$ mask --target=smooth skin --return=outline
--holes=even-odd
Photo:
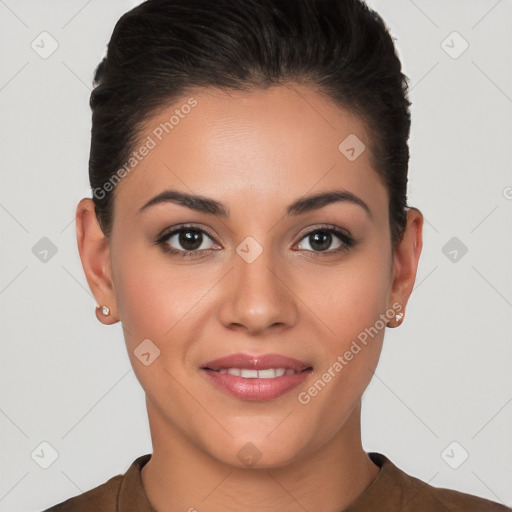
[[[84,197],[77,206],[76,219],[78,246],[86,278],[98,304],[109,306],[111,316],[96,315],[104,325],[122,321],[128,354],[135,373],[145,391],[154,455],[141,472],[144,488],[153,507],[160,512],[195,509],[200,512],[259,511],[286,511],[333,512],[345,509],[375,480],[379,470],[361,446],[361,399],[377,365],[384,337],[385,327],[306,404],[299,403],[298,393],[308,390],[350,346],[358,336],[398,302],[405,311],[415,280],[422,244],[423,215],[417,208],[408,209],[407,228],[399,246],[392,252],[388,212],[388,193],[371,164],[370,142],[362,121],[308,86],[291,84],[231,93],[211,88],[196,90],[152,117],[140,135],[141,144],[150,136],[158,143],[116,187],[112,237],[106,240],[96,220],[92,200]],[[277,353],[311,363],[313,371],[304,384],[275,399],[263,402],[244,400],[228,395],[206,379],[200,363],[234,353],[259,354]],[[224,204],[230,216],[222,218],[167,201],[138,212],[145,203],[167,188],[208,197]],[[154,242],[171,227],[189,223],[206,232],[192,257],[170,254]],[[360,205],[339,201],[297,216],[285,216],[286,207],[300,197],[338,189],[346,189],[367,203],[371,216]],[[319,250],[310,232],[334,224],[359,241],[353,247],[334,252],[344,244],[334,233],[326,251]],[[198,104],[159,142],[153,131],[193,96]],[[366,144],[366,149],[354,162],[346,158],[337,147],[351,133]],[[147,367],[135,356],[134,349],[146,338],[159,348],[161,354]],[[250,264],[235,250],[250,235],[264,251]],[[176,251],[191,252],[175,234],[163,243]],[[248,467],[238,454],[257,448],[257,463]]]

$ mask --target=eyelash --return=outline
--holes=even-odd
[[[155,244],[162,247],[162,250],[167,253],[181,257],[196,257],[200,252],[208,254],[219,249],[208,249],[188,251],[170,248],[167,242],[171,237],[182,232],[192,231],[205,234],[214,241],[214,237],[208,231],[193,224],[189,224],[179,226],[161,236],[156,240]],[[333,234],[341,240],[342,244],[338,249],[322,251],[306,250],[308,252],[313,253],[315,257],[345,252],[356,246],[359,241],[337,227],[332,225],[318,226],[309,231],[302,236],[299,241],[304,239],[313,234],[321,231],[329,234]]]

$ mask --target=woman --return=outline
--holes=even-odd
[[[391,38],[379,16],[357,0],[148,0],[122,17],[114,29],[107,55],[96,71],[96,87],[90,96],[93,113],[90,171],[93,198],[79,201],[76,218],[78,245],[87,281],[98,302],[97,317],[104,325],[121,321],[132,367],[145,392],[154,453],[137,458],[125,475],[118,475],[98,487],[47,510],[55,511],[325,511],[506,511],[506,506],[460,492],[433,487],[403,472],[381,453],[365,453],[361,441],[361,398],[377,366],[386,327],[400,326],[413,287],[422,246],[422,212],[407,205],[408,140],[410,124],[407,84]]]

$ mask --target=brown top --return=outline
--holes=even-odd
[[[405,512],[512,512],[511,508],[479,497],[453,490],[434,487],[414,477],[410,476],[397,467],[384,455],[374,452],[368,452],[370,459],[381,468],[376,478],[364,492],[343,512],[372,512],[381,511],[390,512],[394,511]],[[78,496],[69,499],[42,512],[156,512],[146,496],[141,477],[141,469],[149,460],[152,454],[147,454],[136,459],[124,475],[114,476],[105,483]]]

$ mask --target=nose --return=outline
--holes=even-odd
[[[235,253],[234,259],[234,268],[229,272],[224,281],[222,304],[220,310],[220,320],[227,329],[244,331],[249,335],[261,334],[268,330],[273,332],[287,329],[297,321],[298,312],[297,305],[297,298],[293,291],[293,286],[290,282],[289,272],[285,271],[283,267],[285,263],[279,263],[270,250],[264,250],[253,262],[248,262]]]

